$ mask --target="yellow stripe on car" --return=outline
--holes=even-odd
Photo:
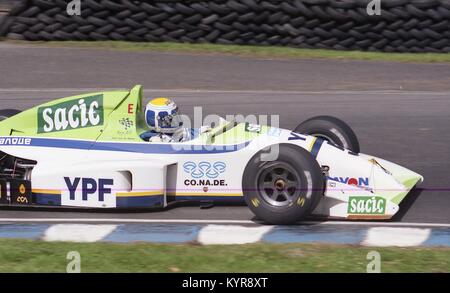
[[[173,193],[174,192],[170,193],[167,195],[178,196],[243,196],[243,194],[241,193],[209,193],[207,192],[199,193],[181,192]]]
[[[317,137],[314,137],[311,142],[309,147],[309,151],[311,152],[313,148],[316,141],[317,141]]]
[[[32,189],[32,193],[46,194],[61,195],[61,191],[60,190],[48,189]]]
[[[157,190],[159,191],[151,191],[133,192],[120,192],[116,193],[116,197],[129,197],[146,196],[152,196],[163,195],[165,191],[161,190]]]

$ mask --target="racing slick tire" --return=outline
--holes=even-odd
[[[356,153],[360,153],[360,147],[359,142],[356,135],[349,125],[343,121],[335,117],[329,116],[317,116],[309,119],[303,122],[296,127],[294,131],[295,132],[314,136],[319,137],[336,145],[347,149]]]
[[[13,109],[4,109],[0,110],[0,121],[4,120],[13,116],[20,113],[21,111]]]
[[[268,149],[261,150],[251,158],[244,171],[243,178],[243,186],[244,198],[247,205],[257,218],[266,223],[273,224],[292,224],[303,219],[311,213],[315,208],[323,195],[324,178],[320,166],[310,153],[299,147],[287,144],[279,144],[278,155],[277,160],[265,161],[262,160],[265,152],[267,156]]]

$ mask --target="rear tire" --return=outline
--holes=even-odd
[[[303,219],[313,211],[323,194],[323,175],[320,167],[317,162],[310,153],[299,147],[287,144],[279,144],[279,155],[277,159],[273,161],[261,161],[261,155],[267,151],[263,150],[254,155],[246,166],[243,177],[243,186],[244,198],[248,206],[258,219],[270,224],[292,224]]]
[[[311,135],[319,137],[325,140],[330,142],[335,145],[345,148],[352,151],[356,153],[360,153],[360,147],[359,142],[356,135],[349,125],[343,121],[335,117],[329,116],[316,116],[305,121],[300,124],[295,128],[294,132],[302,134]]]
[[[4,110],[0,110],[0,121],[2,121],[6,119],[16,115],[20,113],[21,113],[21,111],[13,109],[2,109]]]

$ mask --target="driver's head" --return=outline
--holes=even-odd
[[[178,114],[178,107],[171,99],[163,97],[159,97],[153,99],[147,104],[145,114],[146,122],[150,129],[150,130],[162,133],[172,133],[182,125],[181,120]]]

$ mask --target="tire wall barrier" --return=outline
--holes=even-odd
[[[450,0],[381,0],[381,14],[369,16],[366,9],[371,0],[207,0],[200,1],[196,0],[154,0],[133,1],[129,0],[81,0],[81,15],[67,15],[66,8],[70,0],[24,0],[12,8],[7,17],[0,19],[0,35],[15,39],[56,41],[71,40],[123,40],[139,42],[176,42],[263,45],[273,45],[309,48],[398,52],[450,52]]]

